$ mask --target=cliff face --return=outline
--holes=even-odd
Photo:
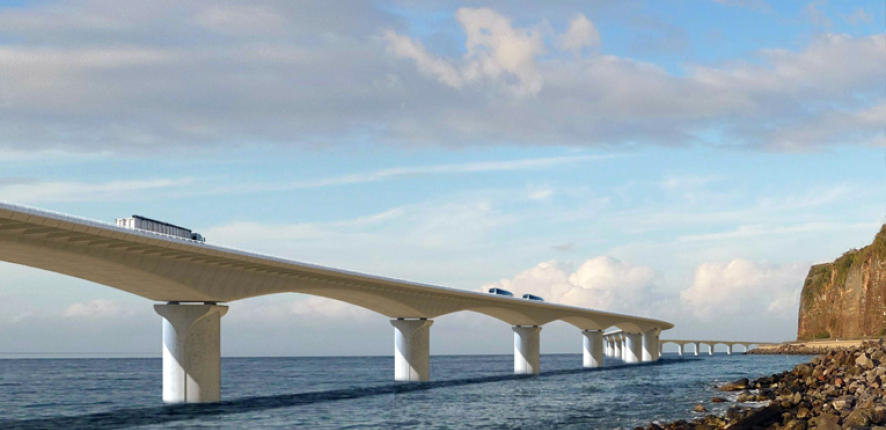
[[[859,250],[850,250],[832,263],[821,264],[812,266],[807,277],[801,294],[798,329],[798,339],[805,340],[816,338],[844,338],[886,335],[886,224],[876,236],[872,244]]]

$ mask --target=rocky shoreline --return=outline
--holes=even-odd
[[[812,344],[782,344],[775,347],[765,348],[757,348],[744,353],[747,355],[816,355],[825,354],[830,352],[851,351],[858,349],[859,343],[852,343],[843,345],[835,344],[818,345]]]
[[[754,430],[759,429],[784,430],[886,430],[886,344],[882,340],[863,344],[847,350],[831,351],[813,358],[809,363],[796,365],[793,370],[753,380],[742,379],[719,387],[722,391],[739,392],[736,403],[723,416],[709,415],[687,421],[682,420],[665,424],[651,424],[644,428],[639,426],[634,430]],[[763,408],[750,408],[742,402],[769,402]],[[697,405],[695,412],[707,412],[702,405]],[[713,402],[726,402],[721,398],[714,398]]]

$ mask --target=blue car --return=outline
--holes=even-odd
[[[489,288],[489,293],[506,296],[511,297],[513,297],[513,293],[509,291],[503,289],[497,288]]]
[[[522,297],[523,299],[540,301],[544,301],[544,299],[538,296],[530,294],[524,294]]]

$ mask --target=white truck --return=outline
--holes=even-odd
[[[133,215],[129,218],[116,219],[116,225],[120,227],[153,232],[182,238],[196,241],[205,242],[205,238],[200,234],[186,228],[181,227],[168,223],[137,215]]]

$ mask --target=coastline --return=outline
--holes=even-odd
[[[762,345],[757,348],[747,352],[744,354],[751,355],[815,355],[824,354],[834,351],[848,351],[863,347],[865,344],[873,342],[883,342],[884,339],[872,338],[860,338],[856,339],[828,339],[809,341],[802,341],[786,342],[781,344],[769,345]]]
[[[791,370],[751,380],[743,379],[719,386],[720,391],[739,394],[724,415],[707,415],[689,420],[680,420],[664,424],[654,423],[634,430],[717,430],[721,429],[742,430],[764,429],[793,430],[819,429],[824,430],[886,430],[886,341],[872,342],[857,341],[853,344],[805,347],[804,352],[816,348],[833,348],[827,352],[813,358],[807,363],[797,365]],[[765,406],[757,408],[749,406],[749,402],[766,402]],[[693,411],[701,413],[708,412],[702,405],[697,405]],[[712,402],[727,402],[725,398],[717,397]],[[799,350],[793,347],[785,349],[792,351]]]

